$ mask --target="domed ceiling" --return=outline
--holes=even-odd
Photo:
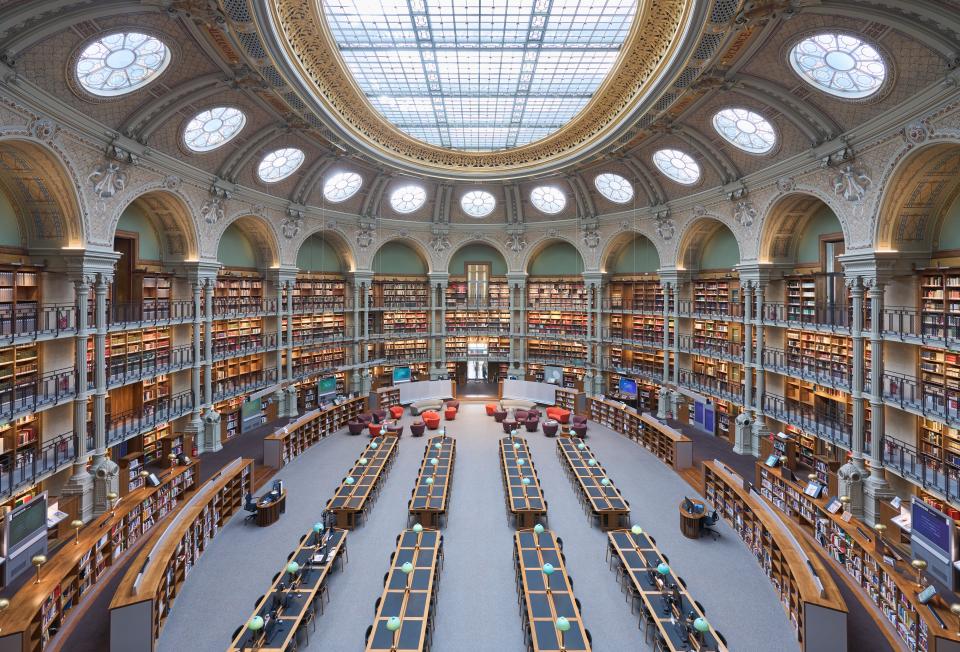
[[[624,134],[662,94],[682,70],[705,22],[689,0],[332,0],[270,0],[268,15],[258,16],[258,28],[280,72],[299,96],[343,142],[391,166],[439,177],[503,179],[557,170],[597,153]]]

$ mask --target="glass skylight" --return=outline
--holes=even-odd
[[[661,149],[654,154],[653,161],[660,171],[668,177],[680,184],[689,185],[696,183],[700,177],[700,167],[692,157],[682,151],[673,149]]]
[[[598,191],[605,197],[611,201],[617,203],[627,203],[634,197],[634,191],[632,186],[628,180],[620,175],[612,173],[601,173],[595,179],[595,185]]]
[[[240,110],[230,107],[217,107],[200,112],[191,120],[184,129],[184,142],[189,149],[198,152],[210,151],[223,145],[239,133],[245,123],[245,114]]]
[[[422,187],[414,185],[408,185],[397,189],[391,194],[390,203],[393,209],[399,213],[410,213],[420,208],[425,203],[426,197],[426,192]]]
[[[152,36],[135,32],[120,32],[107,35],[91,43],[81,53],[76,64],[77,79],[83,88],[94,95],[112,97],[132,92],[146,85],[165,70],[170,60],[170,51],[162,41]]]
[[[756,154],[761,154],[770,151],[776,143],[776,135],[772,124],[759,114],[744,108],[729,108],[718,111],[714,116],[712,122],[717,132],[732,144],[742,150]]]
[[[879,90],[886,78],[886,66],[879,52],[869,44],[851,35],[835,33],[821,33],[802,40],[793,47],[790,54],[790,62],[794,69],[806,82],[831,95],[849,99],[861,99],[871,95]]]
[[[343,59],[373,107],[397,127],[412,137],[446,148],[477,151],[508,149],[541,139],[568,123],[586,104],[608,74],[633,23],[636,0],[352,0],[319,0]]]
[[[566,204],[566,199],[564,194],[560,189],[553,186],[540,186],[533,189],[531,193],[531,201],[536,208],[541,211],[548,214],[556,214],[563,210]]]
[[[302,150],[295,148],[282,148],[269,153],[263,159],[258,167],[258,175],[261,180],[267,183],[273,183],[287,178],[300,167],[304,160],[305,156]]]
[[[362,184],[362,178],[359,174],[352,172],[340,172],[331,176],[327,181],[323,190],[324,195],[327,200],[335,203],[344,201],[354,195],[360,188]]]
[[[476,218],[481,218],[491,213],[495,207],[496,203],[494,196],[488,192],[480,190],[474,190],[464,194],[461,200],[461,205],[464,211],[469,215]]]

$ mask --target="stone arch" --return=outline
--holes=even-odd
[[[449,267],[455,255],[462,249],[468,246],[475,245],[484,245],[491,248],[501,256],[508,271],[511,271],[511,252],[501,243],[495,240],[473,237],[469,237],[449,248],[442,260],[438,266],[438,270],[440,269],[449,271]]]
[[[199,231],[195,217],[198,213],[193,208],[189,199],[177,190],[167,187],[162,184],[152,183],[136,189],[118,209],[111,220],[108,234],[112,241],[123,214],[131,205],[139,208],[157,232],[161,243],[163,260],[168,262],[172,261],[195,260],[199,258]]]
[[[696,271],[700,269],[704,248],[723,228],[729,231],[737,245],[738,262],[743,260],[743,248],[734,231],[722,221],[714,217],[702,216],[688,222],[683,228],[678,241],[676,264],[677,268],[689,271]]]
[[[527,249],[527,253],[522,262],[522,270],[529,273],[530,268],[537,257],[546,249],[552,245],[559,243],[565,243],[571,245],[576,251],[580,257],[581,263],[584,269],[586,268],[587,257],[578,245],[578,242],[562,234],[557,234],[553,235],[546,235],[530,244]]]
[[[601,255],[600,264],[600,270],[609,273],[609,267],[620,253],[626,248],[639,239],[646,240],[656,251],[658,259],[655,266],[657,268],[661,267],[663,260],[669,260],[657,244],[657,240],[642,232],[633,230],[625,230],[609,239]]]
[[[217,245],[213,253],[216,258],[220,244],[225,231],[235,223],[248,239],[253,247],[258,268],[263,269],[274,267],[280,263],[279,240],[272,224],[264,217],[245,212],[241,212],[223,221],[215,240]]]
[[[929,253],[933,250],[946,210],[960,194],[960,139],[951,138],[931,142],[916,148],[907,148],[899,155],[881,183],[883,193],[879,200],[873,240],[875,250],[892,250],[905,253]]]
[[[431,263],[431,258],[427,249],[421,241],[409,236],[395,235],[385,237],[370,248],[367,261],[366,260],[369,271],[378,272],[373,268],[375,256],[388,244],[398,242],[408,246],[420,259],[423,263],[428,273],[435,271]]]
[[[306,229],[301,238],[289,250],[293,253],[291,264],[296,264],[300,251],[306,242],[313,236],[321,236],[338,255],[347,270],[354,271],[357,267],[357,258],[349,240],[344,233],[337,229],[318,227],[313,229]]]
[[[781,194],[774,198],[765,209],[759,242],[758,261],[765,263],[779,263],[792,264],[796,262],[801,236],[815,215],[824,208],[830,209],[836,217],[841,226],[845,243],[849,242],[842,218],[836,207],[827,202],[821,194],[803,190]]]
[[[87,244],[83,219],[84,211],[77,190],[79,186],[61,155],[45,144],[26,138],[2,138],[0,142],[0,188],[10,201],[16,212],[21,229],[21,241],[25,248],[63,247],[82,248]]]

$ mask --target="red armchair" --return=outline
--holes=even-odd
[[[390,415],[392,419],[397,420],[403,417],[404,412],[404,408],[399,405],[394,405],[389,408]]]
[[[568,424],[571,412],[569,410],[559,407],[553,406],[546,408],[546,416],[550,419],[554,420],[561,424]]]
[[[429,430],[435,430],[439,428],[440,420],[440,414],[434,411],[430,410],[422,413],[421,417]]]

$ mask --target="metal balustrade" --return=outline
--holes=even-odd
[[[764,302],[762,313],[763,321],[776,324],[785,324],[789,326],[821,328],[829,330],[850,330],[851,308],[845,304],[825,303],[818,303],[811,306],[802,306],[792,305],[780,302]]]
[[[474,326],[452,326],[448,325],[447,330],[447,334],[462,335],[466,336],[475,335],[480,336],[484,335],[503,336],[508,336],[511,334],[509,324],[502,324],[498,325],[490,324],[492,325],[478,327]]]
[[[737,321],[742,319],[743,315],[743,304],[738,302],[729,302],[722,308],[718,305],[699,303],[693,300],[687,299],[680,299],[677,303],[677,315],[683,317],[710,319],[721,321]],[[673,306],[669,307],[672,311]]]
[[[62,401],[72,399],[76,393],[76,371],[71,367],[48,372],[34,379],[8,383],[0,386],[0,418],[7,419],[12,419],[20,415],[36,411],[42,408],[57,404]]]
[[[837,419],[833,416],[821,412],[812,407],[787,400],[782,396],[767,391],[763,397],[764,413],[778,420],[791,425],[846,448],[851,448],[851,429],[844,420]]]
[[[214,297],[213,302],[213,319],[223,319],[271,315],[276,315],[278,310],[278,303],[276,298],[243,297]]]
[[[149,430],[160,424],[183,416],[191,412],[194,406],[192,390],[187,390],[171,396],[158,399],[155,404],[139,410],[130,410],[114,415],[108,415],[106,422],[106,445],[111,446]],[[95,423],[88,421],[87,426],[87,450],[93,450],[95,445],[94,438]]]
[[[348,340],[353,341],[352,335],[348,336],[341,332],[319,333],[311,333],[308,331],[294,329],[293,334],[293,347],[300,347],[318,344],[333,343],[340,343]]]
[[[71,431],[60,435],[42,444],[39,450],[31,448],[0,454],[0,495],[10,496],[22,487],[33,485],[42,479],[74,463],[78,447],[78,436]]]
[[[262,333],[258,335],[252,335],[235,338],[229,335],[221,339],[215,339],[212,346],[214,359],[218,360],[246,355],[269,350],[275,350],[278,345],[277,333]]]
[[[108,299],[106,315],[109,327],[133,324],[147,326],[178,322],[192,321],[194,317],[194,306],[192,300],[147,299],[140,302],[117,303]],[[95,323],[95,308],[91,305],[88,314],[88,324],[92,327]]]
[[[213,402],[219,402],[242,393],[251,392],[277,383],[278,375],[276,367],[245,374],[241,376],[214,382]]]
[[[328,313],[326,312],[339,313],[353,309],[353,302],[342,298],[312,297],[298,297],[293,299],[292,309],[294,314],[321,313]]]
[[[742,343],[729,341],[725,342],[719,342],[706,340],[699,336],[691,335],[681,334],[677,336],[677,344],[680,351],[699,355],[716,356],[735,361],[742,361],[743,357],[743,347]]]
[[[535,301],[528,301],[527,306],[528,311],[540,312],[547,311],[574,312],[586,312],[588,306],[585,301],[561,300],[538,299]]]
[[[107,359],[107,383],[109,387],[114,387],[151,378],[159,375],[174,372],[192,366],[194,358],[192,345],[184,345],[171,349],[164,349],[147,351],[119,356],[112,356]],[[88,365],[88,388],[93,388],[93,368],[92,363]]]
[[[839,368],[827,370],[814,359],[788,354],[781,349],[773,347],[764,347],[763,354],[763,364],[766,369],[797,377],[808,382],[828,386],[848,392],[850,391],[852,380],[852,365],[848,363]]]
[[[340,367],[346,365],[345,358],[332,361],[327,360],[318,362],[313,362],[305,364],[294,364],[293,375],[298,379],[313,375],[328,374],[332,374]]]
[[[76,319],[77,313],[76,306],[72,304],[28,304],[26,305],[17,305],[15,309],[6,306],[0,310],[0,345],[8,345],[19,339],[36,339],[42,336],[49,337],[56,337],[63,334],[76,332]]]
[[[679,369],[679,384],[688,388],[735,402],[742,402],[743,394],[743,383],[733,383],[704,374],[697,373],[686,369]]]
[[[448,311],[453,310],[498,310],[507,311],[510,307],[510,303],[508,299],[500,300],[470,300],[456,301],[446,300],[445,307]]]
[[[960,348],[960,320],[952,324],[948,323],[925,323],[923,314],[914,307],[886,306],[883,312],[883,318],[881,329],[884,338],[950,348]]]
[[[885,467],[894,471],[903,477],[916,483],[928,490],[935,489],[945,496],[947,500],[956,502],[960,497],[960,467],[942,461],[919,450],[907,443],[884,436],[882,461]]]

